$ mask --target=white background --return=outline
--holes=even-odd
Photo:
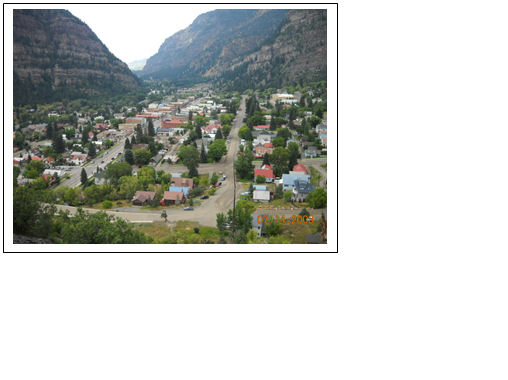
[[[508,378],[507,233],[507,138],[508,72],[506,7],[502,1],[384,1],[340,3],[339,24],[339,203],[342,254],[241,253],[207,254],[8,254],[0,261],[0,377],[4,379],[141,379],[504,379]]]

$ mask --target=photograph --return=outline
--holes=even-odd
[[[337,172],[328,170],[328,70],[337,70],[336,50],[328,55],[327,20],[334,7],[284,9],[226,8],[209,4],[201,8],[190,5],[63,5],[50,9],[12,8],[12,119],[12,147],[4,140],[4,152],[12,155],[12,185],[5,179],[4,187],[12,186],[12,246],[23,244],[237,244],[328,245],[329,201],[334,209],[337,196]],[[337,124],[332,124],[331,155],[334,165],[337,160]],[[332,233],[335,237],[337,222],[334,217]],[[336,104],[331,102],[331,112],[337,114]]]

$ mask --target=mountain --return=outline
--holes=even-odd
[[[236,57],[226,64],[215,67],[206,74],[215,77],[223,87],[236,90],[244,90],[250,88],[279,88],[285,85],[306,83],[312,81],[321,81],[327,79],[327,17],[326,10],[317,10],[290,10],[279,29],[273,37],[263,42],[259,49],[247,55]]]
[[[326,10],[216,10],[201,15],[187,28],[173,35],[162,44],[158,53],[150,58],[139,75],[143,78],[170,79],[182,83],[187,83],[205,80],[213,80],[223,87],[236,90],[251,88],[279,87],[289,84],[326,80],[327,50],[327,23]]]
[[[143,69],[147,61],[146,57],[145,59],[138,60],[127,63],[127,66],[133,71],[138,71]]]
[[[139,74],[141,78],[192,80],[201,78],[215,67],[228,63],[236,57],[251,53],[260,47],[262,41],[273,35],[287,14],[287,10],[249,10],[217,10],[205,13],[197,17],[191,25],[185,29],[178,32],[164,41],[157,54],[149,58],[144,68]]]
[[[33,10],[14,10],[14,104],[45,103],[69,99],[115,95],[139,88],[139,81],[124,63],[114,56],[87,25],[66,10],[45,10],[41,9]]]

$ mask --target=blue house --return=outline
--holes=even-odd
[[[301,181],[297,179],[297,180],[294,181],[294,187],[292,191],[292,201],[295,202],[302,202],[306,200],[307,195],[315,189],[315,187],[308,182]]]
[[[186,187],[170,186],[169,189],[170,192],[181,192],[183,191],[185,197],[187,197],[187,194],[190,188]]]
[[[310,175],[302,173],[296,173],[294,174],[283,174],[282,178],[283,190],[285,191],[289,190],[293,190],[295,185],[295,181],[298,180],[301,182],[309,182],[310,180]]]

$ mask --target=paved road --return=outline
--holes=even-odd
[[[100,156],[90,161],[86,167],[84,167],[89,179],[96,171],[99,166],[103,170],[107,164],[115,158],[116,158],[119,153],[123,152],[125,142],[125,138],[124,138],[106,152]],[[60,186],[64,186],[75,187],[81,184],[81,171],[84,166],[77,166],[70,171],[71,178],[61,182]]]

